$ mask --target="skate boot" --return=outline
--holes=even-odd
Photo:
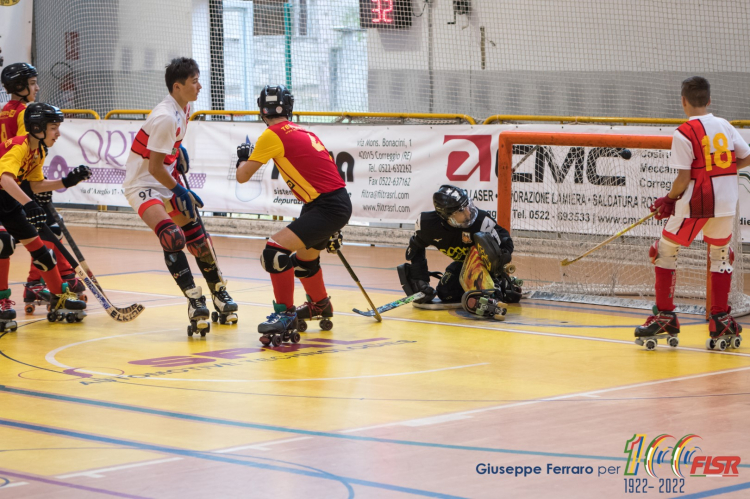
[[[742,326],[736,323],[735,319],[730,315],[731,309],[724,313],[710,315],[709,322],[709,329],[710,337],[706,342],[706,348],[714,350],[724,350],[727,348],[739,348],[741,344],[742,340],[741,334]]]
[[[6,331],[13,332],[17,330],[17,323],[15,320],[16,316],[16,312],[13,308],[15,302],[10,299],[11,293],[10,289],[0,291],[0,333]]]
[[[34,312],[37,305],[40,305],[44,303],[49,303],[50,299],[50,293],[42,281],[30,281],[24,284],[24,293],[23,297],[24,303],[24,309],[26,314],[30,314]]]
[[[214,323],[218,322],[220,324],[235,324],[238,322],[238,318],[237,314],[238,306],[233,300],[226,290],[225,286],[219,282],[214,285],[209,285],[217,290],[211,291],[214,306],[216,311],[212,312],[211,318]]]
[[[461,302],[463,309],[469,313],[481,317],[493,318],[497,320],[504,320],[504,317],[507,312],[507,305],[497,299],[496,290],[476,290],[468,291],[463,294]]]
[[[187,328],[187,335],[191,337],[195,334],[199,333],[202,338],[210,331],[210,323],[209,321],[210,313],[206,305],[206,298],[203,296],[201,287],[194,287],[183,291],[188,300],[188,313],[190,324]]]
[[[293,306],[289,311],[284,304],[278,304],[273,301],[274,311],[271,315],[267,316],[267,320],[258,325],[258,331],[261,335],[260,340],[264,346],[279,346],[284,342],[298,343],[301,339],[300,335],[297,331],[298,323],[296,310]]]
[[[332,321],[329,319],[333,317],[333,309],[329,296],[317,302],[313,302],[308,294],[307,301],[302,305],[296,309],[298,322],[297,326],[298,332],[304,332],[308,329],[306,321],[311,320],[320,320],[319,326],[322,331],[328,331],[332,329],[333,325]]]
[[[643,325],[635,328],[635,343],[641,346],[645,346],[647,350],[654,350],[658,343],[658,338],[666,338],[669,346],[676,347],[680,344],[677,336],[680,332],[680,327],[679,322],[675,313],[671,311],[660,311],[654,306],[652,310],[654,315],[649,316]]]
[[[63,282],[67,283],[70,291],[76,293],[79,299],[87,302],[88,299],[86,293],[85,295],[86,288],[83,282],[78,279],[76,273],[72,272],[61,276]]]
[[[78,298],[77,294],[69,290],[67,283],[63,283],[62,288],[62,293],[58,295],[53,294],[49,295],[51,296],[47,318],[49,322],[61,321],[65,320],[69,323],[77,322],[81,322],[86,315],[86,303]]]

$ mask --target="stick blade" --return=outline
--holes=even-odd
[[[364,311],[359,310],[353,307],[352,311],[363,316],[370,317],[374,317],[375,315],[375,311],[370,310]]]
[[[567,258],[560,262],[561,267],[562,266],[567,266],[571,264],[572,262],[568,259]]]

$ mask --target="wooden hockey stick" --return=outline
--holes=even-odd
[[[336,252],[339,257],[352,278],[358,286],[364,295],[366,299],[372,310],[374,316],[378,322],[382,322],[382,318],[378,310],[374,305],[351,267],[339,249],[338,248]],[[369,315],[369,310],[368,313],[363,313],[354,309],[352,310],[363,315]]]
[[[42,230],[45,234],[74,268],[76,274],[111,317],[120,322],[129,322],[136,318],[144,309],[143,305],[137,303],[125,308],[121,308],[115,307],[102,291],[98,284],[95,284],[96,278],[90,272],[90,268],[87,272],[77,260],[72,256],[47,225],[43,224]],[[69,237],[69,233],[65,232],[67,237]],[[69,244],[73,239],[68,239]]]
[[[399,299],[379,307],[373,310],[361,311],[355,308],[351,310],[356,313],[364,316],[371,317],[375,316],[376,313],[383,313],[394,309],[412,302],[425,296],[423,292],[418,292],[418,293]]]
[[[648,215],[628,226],[622,230],[598,244],[584,253],[573,259],[572,260],[566,259],[560,262],[562,266],[566,266],[576,262],[581,259],[615,240],[634,228],[655,216],[656,212],[653,212]]]

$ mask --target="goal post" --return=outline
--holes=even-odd
[[[668,164],[672,135],[605,134],[506,131],[500,133],[498,155],[498,224],[511,230],[516,248],[514,255],[518,276],[524,279],[524,288],[532,298],[648,309],[654,304],[654,270],[648,256],[649,247],[659,238],[666,220],[649,219],[618,239],[569,266],[562,267],[559,262],[581,254],[649,213],[649,207],[655,199],[666,194],[678,172]],[[708,247],[700,234],[690,247],[681,249],[678,259],[675,301],[679,312],[706,315],[710,298],[710,274],[707,270]],[[742,242],[738,216],[735,221],[732,243],[736,256],[730,298],[733,315],[750,314],[750,297],[744,294]]]

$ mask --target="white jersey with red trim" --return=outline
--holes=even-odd
[[[171,95],[167,95],[152,111],[134,139],[126,165],[126,175],[123,185],[126,192],[137,188],[148,187],[159,187],[163,185],[149,173],[149,160],[151,151],[166,154],[164,163],[171,175],[175,176],[174,167],[176,160],[178,149],[185,135],[190,111],[190,103],[183,110]]]
[[[690,170],[691,178],[689,185],[676,205],[675,215],[684,218],[709,218],[735,215],[738,196],[738,175],[736,159],[750,156],[750,147],[735,128],[728,121],[710,114],[692,117],[674,132],[669,167],[682,170]]]

